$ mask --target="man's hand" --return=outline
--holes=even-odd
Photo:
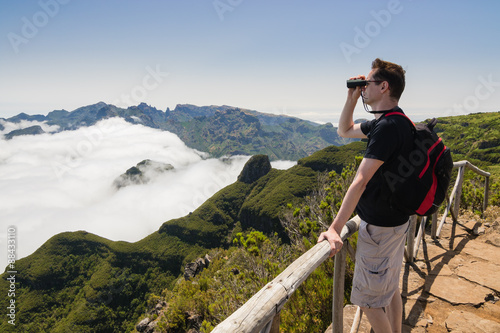
[[[348,88],[348,98],[352,99],[353,101],[357,101],[361,95],[362,87],[358,86],[359,87],[352,88]],[[349,78],[352,80],[357,79],[366,80],[366,79],[365,75],[357,75],[359,76]]]
[[[321,233],[318,239],[318,243],[319,243],[326,239],[329,242],[331,250],[330,253],[330,257],[332,257],[342,249],[343,243],[339,235],[333,228],[329,228],[326,232]]]

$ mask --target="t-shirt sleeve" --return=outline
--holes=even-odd
[[[361,123],[361,131],[362,131],[364,135],[369,136],[370,134],[370,132],[373,126],[376,122],[375,118],[374,120],[368,121]]]
[[[368,136],[369,140],[366,152],[364,157],[380,160],[386,162],[392,157],[395,151],[399,146],[399,139],[396,124],[391,121],[388,121],[384,119],[384,120],[377,122],[369,122],[372,123],[361,127],[362,131],[364,126],[366,130],[370,131],[364,134]]]

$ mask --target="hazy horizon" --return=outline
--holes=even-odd
[[[412,112],[403,107],[404,111],[412,120],[416,122],[435,117],[467,115],[477,113],[500,112],[500,105],[499,109],[490,111],[476,110],[472,112],[459,112],[460,110],[451,111],[446,114],[441,114],[436,110],[428,110],[425,112]],[[247,108],[240,106],[222,104],[217,106],[227,106],[255,111],[268,114],[281,115],[298,118],[304,120],[311,121],[320,124],[331,123],[334,127],[338,127],[338,122],[339,116],[333,116],[329,121],[313,120],[287,114],[283,112],[282,113],[264,112]],[[47,116],[50,112],[63,110],[65,111],[72,112],[80,108],[96,104],[100,102],[119,107],[120,106],[100,101],[95,103],[87,105],[83,105],[71,110],[59,109],[50,110],[38,113],[31,113],[21,112],[10,117],[4,118],[0,117],[0,120],[5,119],[6,120],[24,113],[30,116],[39,115]],[[44,122],[35,122],[31,125],[26,125],[24,121],[16,123],[8,123],[9,128],[12,130],[25,128],[34,125],[40,125],[45,132],[52,132],[51,127]],[[364,111],[355,113],[357,118],[354,119],[372,119],[374,115]],[[164,109],[160,109],[152,105],[145,103],[149,106],[154,107],[158,110],[164,112],[169,108],[172,112],[177,105],[193,104],[189,103],[177,104],[172,108],[168,107]],[[0,132],[0,134],[5,134],[10,131],[5,130]],[[215,106],[213,105],[194,105],[199,107],[208,106]],[[129,106],[130,107],[137,106],[143,102]],[[122,107],[125,109],[128,107]]]

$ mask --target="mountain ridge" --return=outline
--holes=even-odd
[[[197,106],[190,104],[178,104],[174,110],[161,111],[144,103],[124,109],[104,102],[99,102],[95,104],[80,107],[72,111],[56,110],[49,112],[47,116],[39,115],[28,115],[24,113],[2,120],[16,123],[22,120],[30,121],[45,122],[49,125],[59,125],[58,131],[75,130],[81,127],[92,126],[101,120],[113,117],[120,117],[131,124],[139,124],[153,128],[169,131],[177,135],[189,147],[209,153],[215,157],[242,154],[247,155],[264,154],[269,156],[271,160],[298,160],[330,145],[339,146],[355,140],[347,140],[339,137],[335,127],[330,123],[321,125],[313,122],[285,115],[275,115],[226,105],[220,106]],[[8,133],[4,136],[9,139],[18,135],[39,134],[43,132],[17,130]]]

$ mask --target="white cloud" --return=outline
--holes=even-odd
[[[29,255],[55,234],[66,231],[84,230],[112,240],[137,241],[157,230],[163,222],[188,214],[219,190],[235,181],[249,157],[241,156],[219,159],[208,158],[206,154],[189,148],[174,134],[138,125],[132,125],[119,118],[112,118],[101,122],[91,127],[57,133],[15,137],[11,140],[0,140],[0,210],[2,214],[2,228],[0,232],[0,248],[6,248],[7,230],[8,226],[15,226],[17,230],[16,250],[18,259]],[[128,186],[117,190],[113,187],[113,181],[128,169],[145,159],[171,164],[175,168],[158,176],[148,184]],[[295,162],[281,161],[272,165],[279,168],[291,167]],[[6,256],[2,256],[0,263],[2,270],[6,265]],[[23,126],[32,126],[26,122]]]
[[[297,162],[295,161],[281,160],[277,160],[279,161],[275,161],[271,162],[272,167],[276,169],[286,170],[297,164]]]
[[[15,123],[6,121],[7,120],[0,119],[0,124],[5,128],[2,130],[0,130],[0,135],[4,135],[7,134],[12,131],[21,129],[37,125],[41,127],[44,132],[51,133],[55,132],[59,129],[59,125],[49,125],[45,122],[32,121],[22,120],[19,122]]]

